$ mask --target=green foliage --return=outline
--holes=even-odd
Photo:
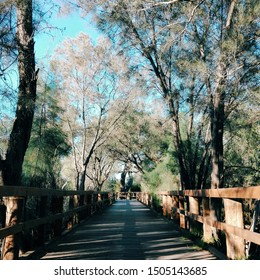
[[[145,173],[143,176],[144,183],[149,186],[149,191],[153,192],[162,190],[166,191],[167,190],[171,190],[178,189],[179,185],[179,179],[178,172],[176,166],[176,162],[173,157],[169,154],[165,157],[164,157],[162,161],[155,166],[155,168],[150,171]]]
[[[161,180],[159,172],[155,169],[151,171],[152,172],[147,173],[144,175],[144,179],[150,187],[151,191],[152,191],[156,190],[159,186],[161,182]]]
[[[174,155],[178,160],[182,187],[189,188],[198,188],[205,187],[211,179],[211,186],[222,186],[223,180],[223,126],[232,111],[255,87],[259,87],[259,42],[257,33],[259,21],[258,15],[259,9],[259,1],[202,1],[199,5],[194,1],[174,1],[174,3],[158,3],[154,5],[145,1],[134,1],[116,0],[111,3],[107,1],[89,1],[85,5],[81,3],[81,7],[88,12],[92,11],[95,15],[94,19],[101,30],[108,35],[119,49],[128,55],[130,68],[140,72],[146,81],[149,88],[149,95],[155,92],[161,94],[172,118],[174,140],[176,149]],[[159,161],[155,161],[150,158],[145,158],[143,169],[146,173],[146,181],[151,184],[152,188],[157,188],[161,183],[161,173]],[[230,162],[240,155],[230,152],[226,157]],[[256,182],[257,178],[251,177],[251,183]],[[243,157],[239,160],[245,161]],[[234,126],[234,130],[239,129]]]
[[[157,213],[162,214],[162,202],[161,198],[160,198],[155,194],[153,193],[151,194],[152,198],[152,207]]]
[[[106,183],[106,185],[105,185],[103,190],[105,191],[120,192],[121,187],[120,182],[115,178],[113,177],[109,179]]]
[[[236,4],[229,28],[225,28],[230,2],[204,1],[199,4],[178,2],[171,4],[150,6],[142,1],[106,1],[83,1],[80,6],[88,11],[93,9],[98,26],[111,37],[114,44],[110,50],[101,48],[98,54],[87,36],[81,34],[77,40],[70,40],[67,58],[69,62],[64,67],[64,52],[57,56],[57,76],[63,72],[61,81],[67,85],[66,94],[78,96],[74,102],[66,103],[74,107],[74,115],[78,122],[85,113],[81,112],[77,118],[79,106],[86,109],[90,103],[95,107],[98,100],[102,103],[107,91],[117,84],[111,82],[117,79],[124,82],[119,88],[128,92],[138,83],[137,91],[143,92],[135,96],[133,101],[124,112],[123,121],[118,123],[109,130],[109,112],[102,123],[102,131],[111,131],[101,140],[107,143],[109,156],[119,162],[129,166],[129,170],[143,174],[141,184],[152,191],[159,190],[170,190],[179,188],[180,178],[183,186],[191,188],[200,188],[210,184],[211,161],[214,154],[214,123],[225,122],[224,147],[225,179],[226,186],[254,185],[259,183],[259,116],[253,120],[252,116],[258,110],[254,98],[250,99],[250,95],[259,95],[257,78],[259,51],[256,31],[259,7],[256,1],[243,1]],[[33,135],[27,155],[30,160],[26,163],[24,171],[36,178],[50,176],[55,169],[58,173],[59,158],[69,153],[66,137],[61,128],[60,109],[57,105],[55,93],[41,98],[38,110],[38,116],[35,120]],[[89,88],[96,84],[100,91],[94,99],[95,89],[90,91],[90,98],[78,95],[78,83],[72,83],[75,73],[71,67],[77,65],[84,78],[80,83],[88,82],[81,88]],[[220,85],[224,93],[220,99],[223,101],[222,119],[217,120],[219,108],[213,108],[218,98],[215,94]],[[73,123],[71,133],[77,135],[73,140],[75,145],[86,131],[88,117],[85,126],[80,128]],[[130,68],[129,71],[106,71],[102,65],[104,61],[115,68]],[[76,172],[82,172],[81,159],[85,155],[77,155],[73,161],[78,164]],[[92,77],[91,71],[96,62],[103,67]],[[131,189],[137,184],[135,178],[130,178],[126,186]],[[126,62],[123,67],[111,63],[117,58]],[[112,116],[123,105],[120,101],[112,110]],[[117,188],[117,183],[112,181],[107,184],[109,188]],[[217,160],[222,159],[222,134],[219,149],[220,155]],[[109,60],[109,52],[121,54]],[[156,104],[154,97],[162,96],[160,105]],[[222,57],[224,66],[223,74],[219,69]],[[54,93],[52,86],[48,86],[43,90]],[[90,134],[92,123],[87,134],[81,139],[86,139]],[[83,150],[89,145],[89,140],[83,143]],[[81,99],[85,99],[84,106],[79,105]],[[162,112],[157,109],[164,103]],[[79,54],[74,57],[76,49]],[[91,60],[93,65],[87,67]],[[239,105],[245,102],[245,107]],[[219,77],[224,77],[220,82]]]
[[[40,92],[38,98],[30,142],[26,155],[23,167],[23,183],[30,186],[41,187],[57,188],[59,184],[62,184],[60,177],[60,172],[61,166],[60,159],[63,157],[68,155],[70,151],[70,147],[67,141],[67,137],[65,133],[62,129],[62,124],[60,116],[62,111],[57,104],[55,93],[55,87],[45,86],[43,92]]]
[[[131,187],[130,190],[130,192],[140,192],[141,190],[141,184],[137,183],[134,182]]]
[[[247,103],[240,106],[240,110],[234,111],[226,125],[226,132],[225,136],[226,140],[225,151],[225,182],[226,186],[249,186],[258,185],[260,181],[260,172],[259,168],[260,164],[260,146],[259,142],[260,134],[260,124],[256,108],[249,108]],[[236,130],[232,129],[236,126]]]

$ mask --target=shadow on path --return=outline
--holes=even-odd
[[[165,260],[187,260],[216,259],[216,257],[209,252],[198,248],[192,241],[181,236],[181,233],[176,226],[153,214],[152,211],[137,201],[133,200],[120,200],[111,206],[101,215],[95,215],[78,227],[58,240],[28,256],[26,259],[63,260],[142,260],[146,259],[151,260],[156,260],[160,259]]]

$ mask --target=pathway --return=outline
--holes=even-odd
[[[187,260],[218,259],[209,252],[201,249],[190,240],[182,236],[178,227],[171,223],[156,215],[149,209],[135,200],[119,200],[99,215],[95,215],[67,234],[44,248],[28,256],[27,259],[62,260],[160,260]]]

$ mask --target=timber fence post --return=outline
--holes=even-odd
[[[92,202],[92,195],[91,194],[87,194],[87,208],[86,212],[87,210],[87,215],[88,217],[91,216],[91,212],[92,204],[91,206]]]
[[[60,197],[54,196],[52,198],[51,205],[51,209],[53,214],[63,213],[63,196],[58,196]],[[62,232],[63,223],[63,219],[61,217],[60,219],[56,219],[53,224],[53,232],[54,236],[60,236]]]
[[[42,196],[40,197],[39,206],[39,218],[45,217],[47,213],[48,196]],[[45,237],[46,231],[46,224],[43,224],[38,227],[38,245],[43,245],[46,239]]]
[[[82,195],[79,195],[79,207],[84,206],[85,199],[85,195],[84,194],[80,194]],[[79,217],[79,222],[83,220],[84,220],[85,216],[85,215],[84,211],[81,211],[78,213]]]
[[[167,215],[168,219],[172,219],[172,213],[173,199],[172,195],[168,194],[167,199]]]
[[[180,227],[184,229],[186,229],[186,221],[185,212],[184,197],[183,195],[179,195],[179,201],[180,217]]]
[[[150,208],[152,208],[153,202],[153,198],[152,194],[149,193],[148,199],[149,197],[148,206]]]
[[[144,205],[145,203],[144,204],[145,197],[145,193],[142,193],[141,197],[141,201]]]
[[[226,224],[234,226],[240,228],[244,228],[243,212],[242,203],[238,201],[231,199],[224,198],[224,202],[225,218]],[[227,257],[231,259],[244,259],[245,257],[245,240],[242,238],[230,233],[226,232],[226,241],[227,253]]]
[[[166,217],[167,217],[167,195],[166,194],[162,194],[162,208],[163,216]]]
[[[211,228],[209,224],[210,216],[210,199],[207,197],[203,197],[202,201],[203,207],[203,241],[207,243],[212,243],[213,241],[212,232]]]
[[[6,208],[6,217],[5,225],[6,227],[16,225],[22,220],[23,216],[24,197],[8,196],[10,197],[4,197],[4,201]],[[5,260],[9,260],[18,259],[19,255],[19,245],[20,241],[21,233],[19,233],[15,234],[9,235],[5,237],[3,242],[1,255],[1,259]]]
[[[179,223],[180,225],[180,220],[179,205],[179,197],[175,195],[174,195],[172,199],[172,209],[173,207],[172,213],[172,217],[174,221]]]
[[[199,215],[199,201],[197,197],[188,196],[188,212],[195,215]],[[194,221],[189,217],[188,219],[189,225],[189,231],[195,235],[197,235],[198,229],[198,222]]]
[[[95,213],[98,209],[98,194],[97,193],[93,193],[93,205],[94,203],[93,208],[93,213]]]
[[[76,222],[76,216],[77,215],[73,214],[69,217],[67,224],[67,229],[72,229],[72,228]],[[70,195],[72,196],[69,196],[69,200],[68,204],[70,205],[68,205],[69,209],[70,210],[74,209],[75,205],[75,202],[74,195]]]

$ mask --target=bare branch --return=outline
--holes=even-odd
[[[186,24],[184,29],[181,31],[180,35],[183,35],[186,31],[188,26],[192,20],[194,16],[196,11],[199,7],[205,0],[200,1],[195,7],[194,7],[188,20]]]
[[[229,29],[231,24],[232,18],[234,11],[235,6],[237,2],[237,0],[233,0],[230,5],[229,11],[227,17],[226,25],[225,28],[228,29]]]

